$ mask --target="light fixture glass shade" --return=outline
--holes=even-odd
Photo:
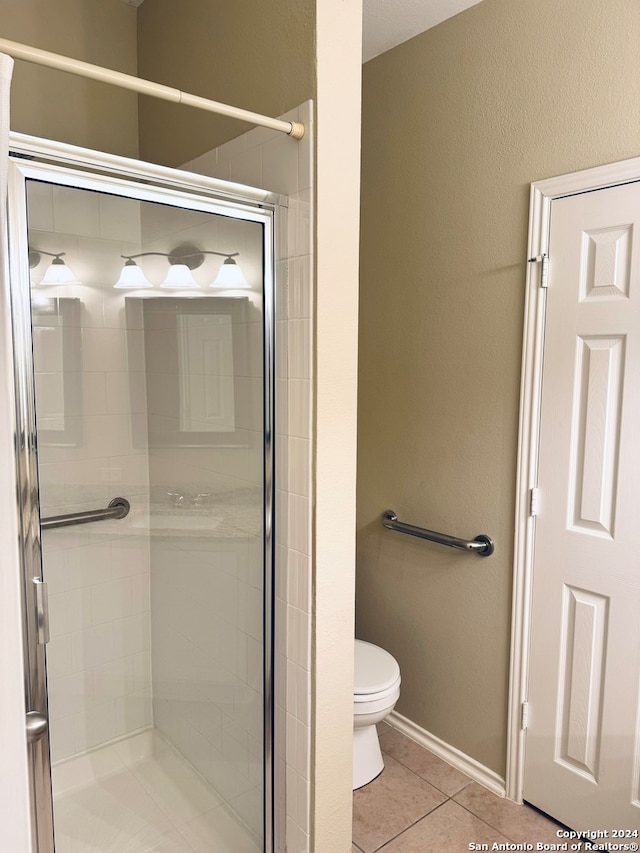
[[[60,257],[55,257],[46,271],[44,276],[40,283],[44,285],[80,284],[73,273]]]
[[[233,258],[227,258],[220,267],[218,274],[211,287],[226,288],[246,288],[250,287],[243,274],[241,269]]]
[[[153,286],[147,279],[142,270],[132,259],[128,259],[123,266],[118,282],[113,287],[117,289],[134,289],[149,288]]]
[[[177,263],[171,265],[164,281],[160,286],[163,288],[184,289],[200,287],[193,277],[189,268],[186,264]]]

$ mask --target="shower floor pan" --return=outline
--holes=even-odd
[[[56,853],[219,853],[260,853],[262,846],[250,832],[226,807],[220,797],[188,763],[152,729],[61,763],[53,768]]]

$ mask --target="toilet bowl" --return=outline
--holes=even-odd
[[[354,723],[353,746],[353,790],[359,788],[371,781],[382,772],[384,765],[376,728],[376,724],[384,719],[393,709],[399,697],[401,680],[399,666],[393,656],[376,645],[355,639],[354,678]]]

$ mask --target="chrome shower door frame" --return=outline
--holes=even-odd
[[[8,238],[7,268],[10,276],[11,326],[8,319],[3,333],[13,338],[16,415],[15,432],[16,474],[22,580],[24,676],[27,717],[33,853],[54,853],[54,839],[49,738],[47,700],[44,620],[42,586],[43,581],[37,457],[37,446],[27,229],[26,182],[30,179],[81,189],[92,190],[135,200],[152,202],[259,223],[263,228],[263,341],[264,345],[263,480],[263,568],[263,650],[264,660],[263,707],[264,851],[270,853],[275,849],[274,834],[274,646],[275,460],[275,298],[276,216],[287,205],[283,198],[265,191],[169,168],[13,133],[10,142]]]

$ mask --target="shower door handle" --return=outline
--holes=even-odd
[[[46,732],[48,727],[48,721],[45,715],[36,711],[29,711],[26,715],[26,726],[27,744],[33,744],[42,738]]]
[[[36,614],[36,633],[38,644],[43,645],[49,643],[49,622],[47,584],[38,577],[33,577],[33,585],[35,594]],[[26,736],[28,744],[34,744],[44,736],[48,728],[48,720],[46,715],[36,710],[26,712]]]
[[[50,639],[49,620],[48,597],[48,588],[46,583],[39,577],[34,577],[33,581],[35,593],[37,638],[39,645],[46,645]]]

